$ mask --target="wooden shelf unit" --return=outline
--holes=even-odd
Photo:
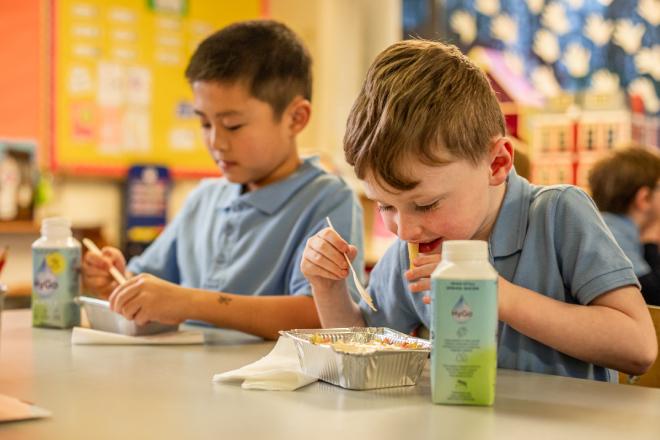
[[[9,283],[7,286],[7,297],[26,297],[31,296],[32,292],[32,287],[30,283],[21,282],[19,283]]]
[[[27,220],[19,220],[15,221],[0,221],[0,234],[39,234],[40,230],[39,225],[31,221]]]

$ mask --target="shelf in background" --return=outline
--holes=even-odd
[[[26,283],[7,283],[7,297],[26,297],[31,296],[31,291],[32,285],[28,282]]]
[[[39,225],[31,221],[25,220],[23,221],[19,220],[17,221],[0,221],[0,234],[39,234],[40,230]]]

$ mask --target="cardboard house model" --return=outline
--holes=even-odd
[[[587,90],[576,94],[564,93],[552,98],[545,98],[523,75],[518,74],[508,67],[502,52],[493,49],[475,48],[468,54],[486,73],[500,101],[500,105],[505,117],[508,135],[518,138],[522,143],[522,149],[529,157],[532,183],[545,184],[568,183],[586,187],[588,173],[593,163],[610,150],[631,140],[631,115],[625,104],[623,92],[601,93]],[[636,123],[633,127],[649,146],[654,138],[657,145],[657,117],[654,122],[647,116],[637,116]]]
[[[630,96],[631,118],[631,134],[633,141],[640,145],[656,149],[660,148],[660,116],[658,113],[654,114],[648,114],[641,96],[635,95]]]

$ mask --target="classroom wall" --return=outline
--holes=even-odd
[[[39,218],[63,215],[71,218],[75,226],[82,227],[101,226],[103,235],[109,243],[117,244],[120,240],[121,214],[123,183],[113,179],[76,178],[70,177],[56,177],[53,181],[53,197],[50,203],[40,209],[38,213]],[[172,218],[180,208],[187,195],[198,183],[194,180],[175,181],[171,188],[168,209],[168,218]]]
[[[311,123],[300,136],[300,145],[303,152],[323,153],[343,165],[341,148],[346,119],[355,98],[359,91],[365,74],[373,58],[388,45],[400,39],[402,34],[401,0],[320,0],[313,2],[302,0],[272,0],[270,10],[271,17],[284,22],[300,35],[308,46],[312,55],[314,64],[314,90],[312,102],[313,112]]]
[[[341,145],[347,117],[354,100],[358,93],[367,69],[376,54],[388,45],[401,38],[401,0],[318,0],[314,2],[303,0],[271,0],[270,5],[270,17],[283,21],[302,37],[310,49],[314,62],[314,92],[311,124],[304,130],[299,139],[299,145],[303,154],[321,154],[344,172],[352,175],[352,170],[345,168]],[[101,224],[108,241],[115,243],[119,241],[121,185],[118,181],[59,177],[54,180],[53,201],[41,211],[42,215],[68,215],[77,225]],[[169,209],[170,216],[177,212],[187,194],[195,185],[197,181],[183,180],[174,183]]]
[[[367,69],[376,54],[388,45],[401,38],[401,0],[319,0],[312,2],[305,0],[270,0],[269,5],[270,16],[287,24],[300,35],[308,46],[314,60],[314,88],[312,121],[299,138],[299,146],[303,154],[320,154],[353,182],[352,171],[345,165],[341,148],[346,118],[360,87]],[[78,226],[101,225],[104,236],[111,243],[118,243],[120,236],[121,194],[122,184],[116,180],[54,175],[52,179],[53,199],[38,211],[38,217],[61,215],[68,217]],[[2,280],[10,285],[30,279],[31,265],[30,243],[35,237],[33,233],[7,238],[13,251]],[[172,188],[169,209],[170,218],[178,211],[190,190],[196,186],[196,181],[185,180],[175,182]]]
[[[40,43],[43,37],[42,32],[24,32],[24,29],[43,29],[42,22],[45,13],[41,2],[25,1],[0,0],[0,51],[0,65],[7,63],[15,63],[11,69],[0,68],[0,87],[4,93],[0,101],[0,137],[4,139],[30,139],[41,142],[39,135],[44,132],[45,119],[38,109],[40,104],[46,98],[45,79],[41,74],[44,68],[44,55],[40,51],[45,49]]]

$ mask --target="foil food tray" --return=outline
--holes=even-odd
[[[156,322],[150,322],[144,325],[138,325],[133,321],[127,319],[110,309],[108,301],[106,301],[95,298],[81,296],[75,299],[84,309],[92,329],[100,330],[115,333],[131,336],[143,336],[174,331],[178,330],[178,325],[169,325]]]
[[[429,357],[431,346],[428,340],[417,338],[383,327],[366,328],[304,329],[279,332],[294,341],[301,367],[304,373],[341,387],[356,390],[362,390],[415,385]],[[419,348],[407,348],[396,350],[374,348],[364,352],[345,352],[329,344],[339,341],[348,344],[367,344],[377,340],[416,344]],[[320,338],[330,343],[316,344],[311,342]]]

